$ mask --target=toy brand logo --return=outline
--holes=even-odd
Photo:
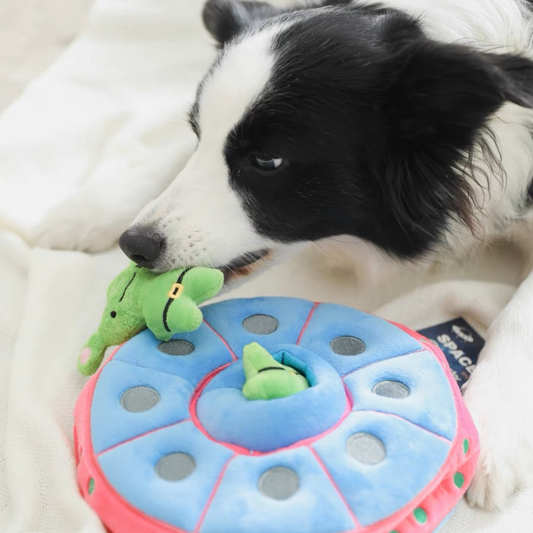
[[[464,327],[463,327],[455,325],[452,327],[452,331],[460,338],[465,341],[470,343],[474,342],[474,337],[471,332],[471,331]]]
[[[474,370],[480,353],[484,345],[484,340],[468,322],[460,317],[450,321],[433,326],[418,332],[429,339],[441,349],[446,357],[451,370],[460,387],[465,384]]]
[[[438,342],[442,344],[444,347],[448,348],[449,352],[460,365],[465,368],[469,375],[474,371],[476,365],[475,364],[470,357],[466,356],[465,352],[459,348],[455,342],[447,335],[441,335],[437,337]]]

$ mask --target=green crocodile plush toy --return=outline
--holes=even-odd
[[[292,367],[284,365],[275,360],[269,352],[258,343],[254,342],[245,346],[243,352],[243,365],[246,381],[242,390],[244,396],[249,400],[269,400],[287,397],[307,389],[310,386],[305,376]]]
[[[218,294],[224,283],[223,273],[217,269],[198,267],[174,270],[160,275],[132,263],[116,277],[109,287],[107,293],[107,304],[99,328],[89,339],[78,360],[79,371],[84,375],[90,375],[96,372],[102,361],[108,347],[121,344],[148,327],[159,340],[167,341],[176,333],[195,331],[201,324],[203,317],[198,305]]]

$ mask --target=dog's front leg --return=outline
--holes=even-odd
[[[532,479],[533,475],[533,271],[521,285],[512,300],[490,327],[486,344],[480,356],[479,364],[465,389],[465,399],[472,414],[480,435],[481,451],[476,474],[467,496],[470,504],[491,510],[503,507],[511,494]]]

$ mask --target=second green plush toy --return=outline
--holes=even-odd
[[[254,342],[245,346],[243,352],[243,365],[246,381],[242,390],[244,396],[250,400],[269,400],[287,397],[295,394],[309,388],[309,384],[306,377],[294,368],[280,363],[264,348],[259,344]]]
[[[79,356],[78,365],[79,371],[84,375],[91,375],[98,369],[108,347],[121,344],[146,328],[150,329],[159,340],[167,341],[176,333],[194,331],[201,325],[203,317],[198,305],[218,294],[224,283],[223,273],[219,270],[201,267],[174,270],[160,275],[132,263],[120,273],[110,285],[107,292],[107,304],[99,328],[90,338]]]

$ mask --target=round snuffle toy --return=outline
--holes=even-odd
[[[204,321],[198,330],[161,342],[147,329],[120,347],[85,387],[75,409],[75,434],[79,484],[84,497],[112,533],[388,533],[426,533],[436,531],[453,509],[471,481],[478,454],[477,434],[442,353],[426,339],[400,326],[346,307],[287,298],[259,298],[223,301],[203,308]],[[244,346],[257,342],[278,362],[306,377],[309,387],[289,396],[270,400],[249,400],[241,393],[245,382],[242,358]]]

